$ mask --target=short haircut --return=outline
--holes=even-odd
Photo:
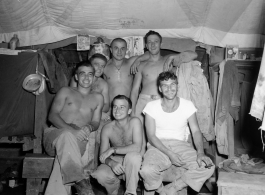
[[[157,80],[158,87],[162,81],[168,81],[169,79],[174,80],[176,80],[178,83],[178,79],[177,77],[173,72],[169,71],[165,71],[165,72],[160,73]]]
[[[87,67],[91,67],[92,68],[94,73],[95,73],[95,70],[90,61],[91,60],[88,60],[80,62],[76,65],[75,72],[76,75],[79,68],[80,67],[84,66]]]
[[[90,62],[92,63],[94,59],[96,59],[97,58],[102,60],[107,63],[107,58],[103,55],[99,53],[96,53],[92,55],[89,59]]]
[[[127,42],[122,38],[116,38],[113,40],[112,41],[110,46],[112,47],[113,43],[117,41],[118,42],[124,42],[126,45],[126,50],[127,48]]]
[[[162,37],[158,32],[150,30],[145,36],[144,39],[146,45],[147,43],[147,38],[151,35],[157,35],[160,39],[160,43],[162,43]]]
[[[129,109],[133,108],[132,107],[132,101],[130,100],[131,99],[124,95],[118,95],[116,96],[115,96],[112,102],[112,106],[113,108],[114,101],[118,99],[123,99],[127,101],[129,106]]]

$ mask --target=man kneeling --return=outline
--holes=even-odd
[[[100,162],[102,163],[95,172],[90,175],[95,178],[96,178],[101,185],[105,187],[109,195],[117,195],[120,184],[120,179],[126,180],[126,190],[125,194],[132,194],[136,195],[136,191],[138,183],[139,177],[139,172],[142,160],[142,154],[144,153],[143,138],[143,133],[141,121],[136,117],[130,117],[131,110],[132,104],[130,99],[123,95],[118,95],[113,99],[112,104],[113,114],[114,120],[103,127],[101,135],[100,150]]]
[[[202,135],[199,128],[196,116],[196,109],[192,102],[176,96],[178,87],[177,78],[172,72],[163,72],[159,74],[158,81],[159,90],[162,94],[163,98],[148,103],[142,112],[145,114],[145,124],[149,143],[147,151],[144,156],[143,164],[140,173],[143,179],[146,190],[154,193],[156,191],[161,194],[166,195],[172,195],[181,190],[188,185],[189,186],[196,191],[199,191],[204,183],[214,172],[214,167],[211,159],[204,154]],[[171,166],[183,167],[185,170],[181,177],[173,182],[164,187],[162,183],[163,177],[166,178],[165,173],[167,169],[172,168]],[[193,147],[187,140],[189,132],[188,123],[191,130],[196,150]]]

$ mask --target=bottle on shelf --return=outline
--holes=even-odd
[[[9,187],[13,188],[18,186],[18,172],[16,171],[12,171],[9,176],[8,181],[8,183]]]
[[[243,59],[243,55],[242,52],[239,52],[238,57],[238,59],[242,60]]]
[[[15,50],[17,46],[18,48],[19,45],[19,39],[17,34],[14,34],[9,43],[9,46],[11,50]]]

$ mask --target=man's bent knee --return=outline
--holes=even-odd
[[[106,186],[103,184],[107,184],[109,185],[117,183],[118,179],[119,180],[114,174],[115,173],[111,174],[110,172],[103,168],[99,167],[96,171],[91,174],[92,177],[96,179],[97,179],[97,180],[101,185]]]
[[[138,164],[142,162],[142,157],[140,153],[136,152],[129,152],[131,153],[127,153],[125,157],[126,164],[127,163],[134,164]]]
[[[64,132],[63,130],[59,136],[59,138],[63,139],[67,139],[66,140],[70,138],[71,140],[72,138],[77,139],[75,137],[70,131],[66,130]]]
[[[154,190],[158,189],[158,188],[161,184],[162,183],[162,179],[160,175],[161,173],[156,171],[154,166],[150,165],[146,166],[146,165],[142,167],[139,173],[140,173],[141,177],[143,178],[144,184],[146,190]]]
[[[151,165],[145,166],[147,165],[143,165],[140,171],[139,172],[142,178],[146,180],[146,179],[151,178],[151,177],[155,172],[155,170],[153,166]]]

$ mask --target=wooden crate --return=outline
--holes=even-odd
[[[52,169],[54,161],[54,157],[49,156],[44,154],[36,154],[32,153],[34,154],[27,154],[24,159],[23,166],[23,172],[22,177],[25,178],[49,178],[52,171]]]
[[[265,175],[246,174],[242,173],[241,173],[220,172],[219,175],[217,183],[218,187],[218,195],[264,195],[265,193]]]
[[[43,183],[42,184],[42,179],[49,178],[52,171],[54,161],[54,157],[51,157],[47,155],[43,154],[31,153],[33,154],[27,154],[24,159],[23,163],[23,167],[22,178],[27,178],[26,195],[38,195],[39,193],[44,191],[45,182]]]

